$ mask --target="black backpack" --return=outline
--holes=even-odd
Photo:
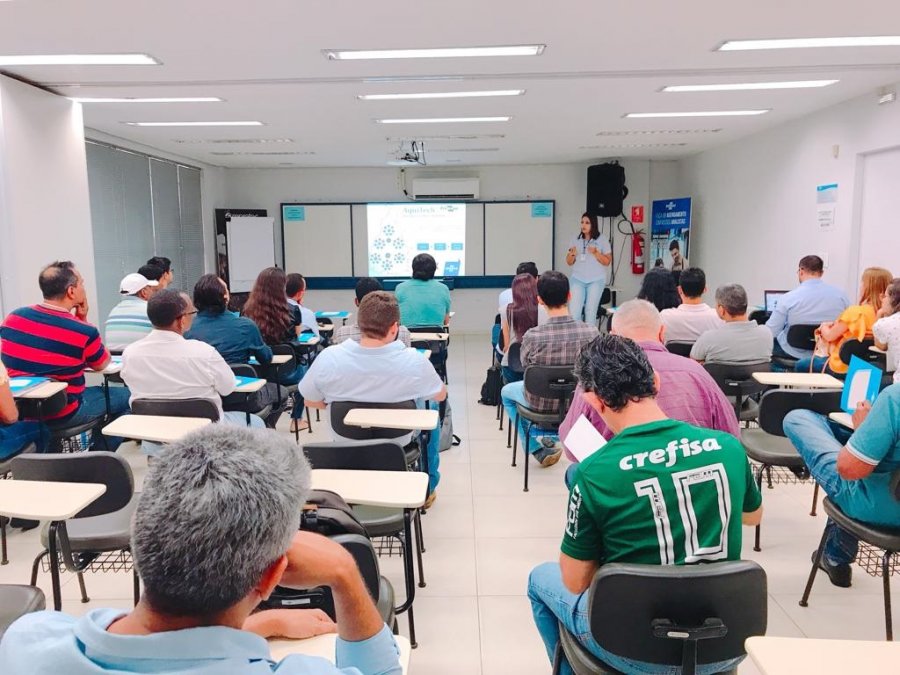
[[[496,406],[500,401],[500,394],[502,386],[502,374],[499,366],[494,365],[487,370],[486,379],[481,388],[481,397],[477,403],[490,406]]]

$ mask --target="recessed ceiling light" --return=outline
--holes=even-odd
[[[461,140],[494,139],[501,139],[505,138],[505,134],[460,134],[456,135],[427,135],[425,136],[417,135],[415,140],[420,141],[438,141]],[[386,137],[385,141],[392,142],[404,142],[410,139],[407,137]]]
[[[765,114],[771,110],[767,109],[761,109],[759,110],[739,110],[717,111],[668,112],[650,113],[628,113],[623,117],[630,118],[679,118],[702,117],[733,116],[749,116]]]
[[[511,116],[497,116],[493,117],[479,117],[415,118],[381,119],[374,120],[378,123],[383,124],[416,124],[439,123],[462,123],[485,122],[506,122],[510,120]]]
[[[435,99],[464,98],[489,97],[516,96],[525,94],[525,90],[521,89],[514,90],[474,91],[444,92],[400,94],[371,94],[359,95],[357,99],[370,101],[379,100]]]
[[[712,133],[717,133],[721,131],[721,127],[714,129],[690,129],[668,130],[634,130],[612,131],[605,131],[599,132],[595,135],[602,137],[609,136],[653,135],[674,135],[689,134]]]
[[[666,86],[660,91],[669,93],[694,92],[732,91],[755,90],[797,89],[826,87],[836,83],[840,80],[834,79],[830,80],[789,81],[773,82],[745,83]]]
[[[237,138],[239,139],[173,139],[173,142],[181,144],[259,144],[282,143],[293,143],[295,139],[283,138],[261,139]]]
[[[856,47],[885,46],[900,46],[900,36],[870,36],[866,37],[834,37],[812,38],[792,38],[745,40],[730,40],[725,42],[717,48],[717,51],[732,51],[757,50],[807,48]]]
[[[0,55],[0,66],[46,66],[59,65],[70,66],[93,65],[160,65],[160,61],[146,54],[51,54],[49,55]]]
[[[262,126],[263,123],[258,121],[206,121],[202,122],[194,121],[188,122],[183,121],[179,122],[123,122],[129,126],[148,127],[208,127],[239,126]]]
[[[474,57],[525,56],[538,56],[545,50],[545,45],[539,44],[523,45],[476,47],[435,48],[410,49],[368,50],[323,50],[323,54],[330,60],[356,60],[379,59]]]
[[[81,103],[190,103],[213,102],[222,102],[223,99],[216,97],[165,97],[143,98],[136,97],[132,98],[81,97],[70,97],[71,100]]]

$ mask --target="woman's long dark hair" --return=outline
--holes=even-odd
[[[513,302],[509,306],[510,322],[514,335],[520,340],[527,330],[536,326],[538,321],[537,284],[535,279],[532,275],[525,273],[516,276],[512,283]]]
[[[588,218],[591,224],[590,235],[590,239],[598,239],[600,235],[598,220],[596,215],[586,212],[582,214],[582,219]],[[583,233],[579,232],[579,239],[584,237]]]
[[[654,304],[659,311],[670,308],[677,307],[682,303],[677,291],[676,282],[672,273],[664,268],[655,267],[648,271],[644,278],[637,298],[646,300]]]
[[[255,322],[267,344],[277,344],[283,342],[290,327],[293,323],[286,296],[286,276],[284,271],[275,267],[269,267],[260,272],[254,284],[243,310],[243,314]]]

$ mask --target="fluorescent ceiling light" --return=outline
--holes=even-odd
[[[597,145],[579,146],[580,150],[606,149],[615,148],[654,148],[677,147],[684,147],[688,143],[680,142],[678,143],[656,143],[642,144],[638,143],[634,144],[605,144]]]
[[[494,117],[475,117],[421,118],[383,119],[377,119],[376,122],[382,124],[408,124],[445,123],[449,124],[454,123],[489,122],[506,122],[510,120],[511,116],[496,116]]]
[[[73,101],[81,103],[190,103],[213,102],[222,102],[223,99],[216,97],[166,97],[144,98],[137,97],[131,98],[81,97],[70,97]]]
[[[541,54],[546,46],[541,44],[523,45],[477,47],[433,48],[411,49],[365,50],[323,50],[324,55],[331,60],[358,60],[381,59],[424,58],[482,57],[517,56],[536,56]]]
[[[146,54],[53,54],[49,55],[0,55],[0,66],[46,66],[59,65],[70,66],[93,65],[160,65],[159,61]]]
[[[595,135],[602,137],[611,136],[652,135],[666,135],[671,134],[676,135],[687,134],[710,133],[717,133],[721,131],[721,128],[713,129],[689,129],[667,130],[635,130],[605,131],[599,132]]]
[[[213,127],[236,126],[262,126],[262,122],[256,121],[205,121],[201,122],[197,121],[186,122],[183,121],[179,122],[126,122],[124,123],[131,126],[146,127]]]
[[[173,139],[173,142],[181,144],[258,144],[281,143],[293,143],[294,139],[284,138],[260,139],[238,138],[234,139]]]
[[[424,135],[426,136],[417,135],[415,140],[420,141],[437,141],[460,140],[495,139],[501,139],[505,138],[505,134],[460,134],[456,135]],[[394,142],[404,142],[410,140],[405,136],[403,137],[386,137],[385,141]]]
[[[673,93],[688,92],[742,91],[747,90],[766,90],[789,89],[819,88],[829,86],[838,82],[840,80],[834,79],[830,80],[787,81],[773,82],[692,85],[665,86],[661,92]]]
[[[767,109],[760,109],[758,110],[743,110],[709,111],[677,112],[641,113],[628,113],[623,117],[630,118],[679,118],[702,117],[733,116],[749,116],[765,114],[771,110]]]
[[[357,99],[370,101],[377,100],[437,99],[464,98],[489,97],[515,96],[519,96],[524,94],[526,90],[520,89],[514,90],[474,91],[445,92],[423,93],[397,94],[371,94],[359,95]]]
[[[900,46],[900,36],[871,36],[867,37],[835,37],[813,38],[794,38],[747,40],[731,40],[724,42],[716,51],[734,51],[780,49],[810,48],[852,47],[891,46]]]

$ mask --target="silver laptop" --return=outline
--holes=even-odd
[[[780,298],[790,291],[784,290],[764,290],[764,308],[766,312],[770,313],[774,311]]]

